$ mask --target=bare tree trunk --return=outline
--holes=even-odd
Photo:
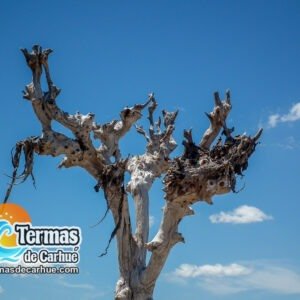
[[[183,235],[177,231],[180,221],[186,216],[195,214],[191,205],[199,201],[204,201],[211,205],[213,195],[228,193],[235,190],[236,176],[241,175],[248,165],[248,159],[255,149],[262,130],[253,137],[244,135],[231,137],[233,130],[226,127],[226,119],[231,109],[230,92],[226,92],[226,99],[221,101],[218,93],[214,94],[215,103],[213,111],[207,115],[211,123],[198,145],[194,143],[191,131],[184,131],[184,154],[171,160],[170,155],[177,145],[173,137],[174,125],[178,112],[170,112],[162,111],[163,121],[163,130],[161,118],[154,122],[154,113],[158,105],[152,93],[146,103],[124,108],[120,114],[120,119],[102,125],[96,124],[92,112],[85,115],[78,113],[72,115],[63,111],[57,106],[56,99],[60,91],[52,82],[48,64],[48,57],[52,50],[48,49],[44,50],[39,46],[35,46],[30,54],[26,49],[22,50],[33,75],[32,82],[25,87],[24,98],[29,100],[42,127],[42,136],[30,137],[17,143],[14,155],[12,159],[14,170],[11,183],[4,200],[8,200],[13,186],[18,179],[23,181],[32,174],[34,154],[56,156],[65,155],[59,166],[67,168],[75,166],[81,167],[94,177],[97,183],[95,190],[103,189],[108,208],[111,210],[115,225],[105,255],[112,239],[116,236],[120,277],[116,285],[115,300],[143,300],[152,299],[156,282],[172,248],[177,242],[184,242]],[[148,107],[150,127],[147,133],[142,127],[136,126],[137,132],[144,136],[147,142],[147,149],[145,154],[124,159],[119,148],[119,141],[142,116],[142,110]],[[149,192],[154,181],[162,175],[166,202],[159,230],[151,242],[149,240]],[[136,231],[132,232],[127,193],[131,193],[135,207]],[[52,130],[52,122],[57,122],[70,130],[74,136],[70,137]],[[22,150],[25,157],[25,169],[21,175],[17,175]],[[40,81],[43,70],[49,87],[47,92],[42,91]],[[96,149],[90,134],[101,141],[101,146]],[[215,146],[213,143],[223,128],[224,143],[220,137]],[[131,176],[127,187],[124,181],[125,171]],[[150,261],[146,261],[147,251],[151,252]]]

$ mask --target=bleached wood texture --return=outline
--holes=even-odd
[[[48,59],[51,49],[42,50],[40,46],[35,45],[31,52],[21,49],[33,76],[32,82],[25,87],[24,98],[31,102],[34,112],[42,127],[41,136],[31,137],[17,143],[12,159],[14,170],[11,182],[4,201],[8,200],[13,186],[17,180],[24,180],[32,174],[34,154],[56,156],[64,155],[59,167],[67,168],[77,166],[85,169],[96,181],[95,190],[103,189],[108,206],[111,211],[116,226],[112,236],[116,235],[120,278],[116,284],[115,299],[129,300],[143,300],[152,299],[155,285],[172,247],[179,242],[184,242],[183,235],[177,230],[182,218],[195,214],[191,206],[196,202],[203,201],[211,205],[213,196],[235,191],[236,176],[241,175],[248,165],[248,159],[255,149],[262,130],[252,137],[244,135],[232,137],[233,129],[229,129],[226,124],[226,119],[231,109],[230,91],[227,91],[225,100],[221,101],[218,93],[214,93],[214,107],[211,113],[207,113],[210,123],[199,144],[194,143],[191,130],[184,132],[184,154],[172,159],[170,155],[177,145],[172,135],[175,128],[175,123],[178,112],[162,111],[162,116],[155,123],[154,114],[158,105],[152,93],[145,103],[124,108],[120,114],[120,120],[113,120],[109,123],[100,125],[95,122],[95,116],[92,112],[85,115],[80,113],[70,114],[59,109],[56,98],[60,91],[53,83],[50,74]],[[159,230],[153,239],[149,242],[149,192],[154,181],[164,175],[163,181],[165,196],[165,204]],[[133,127],[146,139],[146,150],[144,154],[123,159],[119,145],[120,140]],[[127,193],[132,195],[135,207],[136,231],[132,232]],[[135,124],[142,116],[142,111],[148,108],[149,130],[145,129]],[[52,122],[58,122],[72,132],[71,138],[52,129]],[[20,157],[23,151],[25,159],[25,168],[21,175],[17,175]],[[43,93],[40,82],[43,71],[48,84],[48,91]],[[126,186],[124,179],[125,172],[130,173],[130,180]],[[94,147],[93,138],[101,141],[101,147]],[[151,252],[150,261],[146,260],[147,251]],[[224,142],[220,136],[221,129],[224,136]],[[218,142],[214,143],[219,136]]]

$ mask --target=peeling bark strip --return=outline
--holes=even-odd
[[[35,180],[33,174],[33,161],[34,149],[35,137],[30,137],[23,141],[18,142],[15,147],[14,156],[11,152],[11,157],[12,163],[14,170],[11,177],[11,181],[7,190],[3,203],[7,202],[9,198],[14,185],[17,184],[24,182],[28,177],[29,176],[31,176],[33,181],[34,187],[35,185]],[[17,174],[19,167],[22,151],[23,151],[25,162],[25,164],[23,172],[19,175]]]
[[[232,136],[234,128],[227,128],[226,119],[232,107],[229,90],[227,91],[225,100],[221,101],[218,92],[214,94],[214,107],[212,113],[205,113],[211,122],[198,145],[194,142],[191,131],[184,130],[184,153],[173,160],[170,155],[177,145],[172,135],[178,111],[172,112],[162,111],[162,116],[155,122],[154,114],[158,106],[153,93],[144,104],[136,104],[132,107],[125,107],[120,114],[120,119],[102,125],[95,122],[95,115],[91,113],[84,115],[78,112],[72,115],[63,111],[58,107],[56,99],[61,90],[52,83],[47,57],[54,51],[48,49],[44,50],[36,44],[29,53],[27,49],[21,49],[32,72],[32,82],[25,87],[24,98],[31,102],[34,112],[42,127],[42,134],[38,137],[30,137],[17,143],[12,157],[13,173],[4,201],[9,199],[13,186],[19,181],[24,181],[32,174],[34,153],[39,155],[64,156],[59,166],[67,168],[77,166],[84,168],[97,182],[95,190],[103,189],[108,209],[112,212],[115,225],[105,252],[106,253],[112,239],[116,236],[120,277],[116,285],[115,299],[124,300],[146,300],[152,299],[156,282],[171,249],[177,242],[184,242],[184,237],[178,231],[178,226],[184,217],[195,214],[191,205],[199,201],[204,201],[211,205],[213,196],[235,191],[236,177],[248,168],[248,161],[255,149],[262,132],[261,128],[255,136],[238,135]],[[159,230],[152,241],[149,241],[149,191],[154,181],[162,175],[166,202]],[[134,124],[138,133],[145,137],[147,143],[145,154],[122,159],[119,142]],[[132,232],[128,203],[127,192],[132,195],[135,207],[136,231]],[[142,116],[142,110],[148,107],[149,131],[135,124]],[[69,137],[52,129],[52,122],[57,122],[72,132],[73,136]],[[21,175],[17,175],[22,151],[25,158],[25,167]],[[40,82],[43,70],[49,89],[43,93]],[[91,132],[94,138],[101,140],[101,146],[96,148],[91,137]],[[125,172],[130,173],[130,180],[126,186],[124,179]],[[150,261],[146,261],[147,251],[151,252]],[[225,136],[214,144],[220,133]]]

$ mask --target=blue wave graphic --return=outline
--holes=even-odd
[[[27,247],[18,247],[20,246],[12,247],[5,247],[0,245],[0,262],[18,262],[21,257],[21,255],[25,252],[26,248]],[[9,222],[2,220],[0,220],[0,239],[5,232],[8,236],[9,235],[15,232],[12,226]]]

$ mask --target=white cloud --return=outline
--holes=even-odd
[[[183,264],[178,268],[174,271],[174,275],[182,277],[187,278],[193,278],[201,276],[219,277],[226,276],[236,276],[248,274],[251,272],[251,269],[245,267],[236,263],[225,266],[220,264],[210,265],[196,266],[198,265]]]
[[[75,284],[64,281],[58,281],[59,284],[65,287],[70,288],[75,288],[82,289],[93,290],[95,287],[93,285],[89,284]]]
[[[244,224],[249,223],[260,222],[273,219],[273,217],[268,215],[267,215],[259,209],[255,207],[251,206],[244,205],[239,207],[232,211],[227,212],[223,212],[223,211],[217,214],[211,215],[209,218],[212,223],[225,223]]]
[[[0,287],[0,293],[1,295],[4,291],[3,287],[1,285]]]
[[[179,282],[179,280],[185,283],[194,283],[199,287],[212,293],[221,295],[232,294],[246,291],[257,290],[280,294],[300,294],[300,274],[288,268],[274,265],[274,263],[267,263],[247,262],[243,264],[238,264],[234,263],[229,265],[206,265],[202,266],[188,265],[189,264],[182,265],[166,277],[169,282]]]
[[[276,127],[277,123],[280,122],[280,115],[278,114],[273,114],[275,115],[270,115],[268,121],[268,123],[269,127],[274,128],[272,127]]]
[[[291,108],[287,114],[282,115],[278,114],[274,114],[269,116],[268,123],[269,127],[274,128],[278,123],[289,122],[293,122],[299,120],[300,120],[300,102],[299,102],[294,105]]]
[[[155,221],[155,217],[151,215],[149,217],[149,226],[150,228],[154,225]]]

